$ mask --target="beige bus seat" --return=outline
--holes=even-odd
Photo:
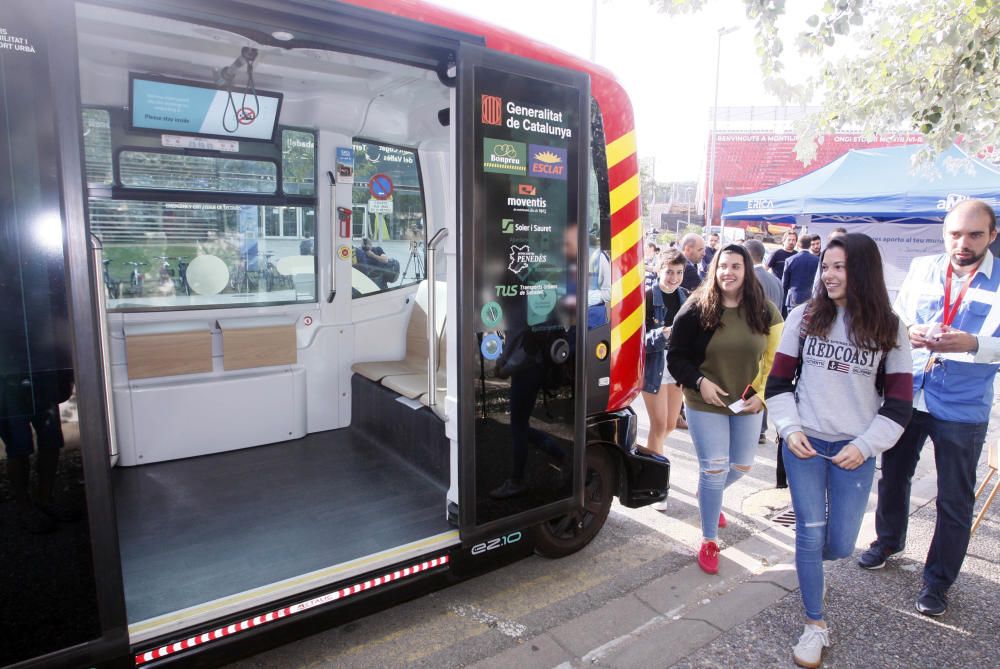
[[[410,399],[418,399],[426,406],[427,386],[426,356],[423,361],[423,366],[420,371],[406,374],[387,376],[381,380],[382,385]],[[439,351],[436,385],[439,389],[446,387],[446,338],[443,333],[439,338]]]
[[[375,382],[380,382],[388,376],[398,376],[422,373],[426,376],[426,370],[429,346],[427,338],[427,282],[423,281],[418,285],[406,332],[406,347],[405,356],[402,360],[374,361],[355,363],[352,367],[353,371]],[[447,287],[439,281],[436,285],[437,300],[436,315],[438,333],[442,332],[447,303]]]

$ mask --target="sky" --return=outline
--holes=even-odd
[[[780,102],[765,92],[753,41],[753,26],[746,18],[742,0],[716,0],[697,14],[670,17],[659,13],[645,0],[598,0],[596,62],[612,71],[628,92],[635,111],[639,157],[654,156],[657,181],[696,181],[703,175],[714,90],[716,37],[719,28],[739,26],[738,30],[723,37],[719,83],[719,106],[774,105]],[[435,3],[510,29],[589,59],[591,48],[591,2],[585,0],[429,0]],[[788,24],[803,22],[814,2],[797,0]],[[792,77],[803,77],[809,65],[792,58]]]

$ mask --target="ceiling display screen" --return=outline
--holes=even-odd
[[[133,129],[272,142],[283,98],[282,94],[238,87],[229,89],[209,84],[132,73],[130,77],[131,125]]]

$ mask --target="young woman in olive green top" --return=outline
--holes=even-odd
[[[764,387],[781,334],[782,318],[776,308],[768,302],[753,272],[753,263],[747,251],[738,245],[729,245],[714,256],[704,283],[688,300],[675,318],[667,355],[668,372],[683,386],[687,406],[689,430],[700,462],[699,507],[704,538],[698,560],[703,571],[714,574],[718,569],[717,533],[724,489],[750,470],[757,444],[762,417]]]

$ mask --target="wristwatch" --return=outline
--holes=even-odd
[[[705,377],[703,376],[702,376],[697,379],[695,386],[696,390],[700,391],[700,387]]]

